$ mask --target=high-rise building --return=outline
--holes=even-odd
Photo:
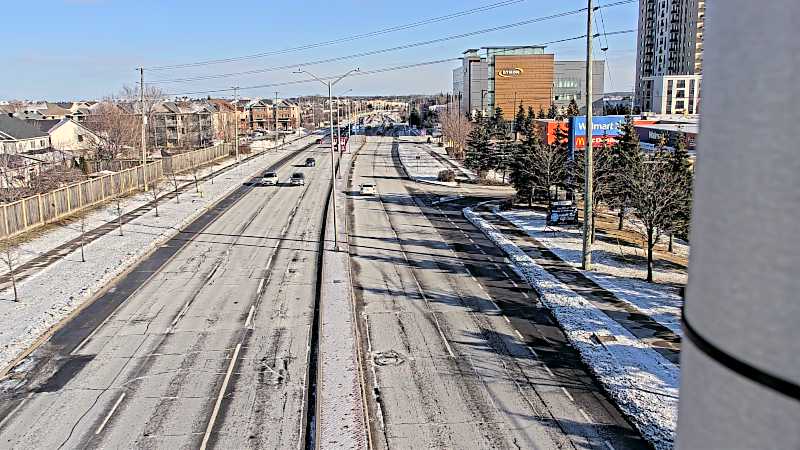
[[[703,34],[705,9],[704,0],[639,0],[639,15],[636,72],[636,102],[642,110],[663,113],[654,99],[654,92],[664,76],[689,75],[701,75],[702,69]]]

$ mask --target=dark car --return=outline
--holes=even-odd
[[[305,175],[302,173],[298,172],[291,174],[290,183],[292,185],[304,185],[305,183]]]
[[[315,165],[315,159],[313,158],[307,158],[305,161],[305,165],[308,167],[314,167]]]

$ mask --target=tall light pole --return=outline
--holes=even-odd
[[[591,257],[592,248],[591,235],[593,227],[593,195],[593,144],[592,137],[593,133],[592,118],[592,42],[593,38],[592,31],[592,21],[593,9],[592,0],[588,0],[587,14],[586,53],[586,121],[585,148],[585,165],[584,170],[585,174],[584,197],[584,215],[582,253],[582,269],[587,270],[591,270],[592,266]]]
[[[148,187],[146,169],[146,154],[147,144],[146,139],[147,117],[145,109],[144,92],[144,67],[139,67],[140,77],[140,97],[142,125],[141,138],[142,160],[142,177],[144,192],[148,191]]]
[[[334,251],[338,251],[338,230],[337,226],[335,178],[336,169],[335,164],[335,158],[333,146],[333,140],[334,136],[333,129],[333,99],[332,90],[333,86],[350,74],[359,71],[359,68],[354,68],[332,81],[325,81],[307,70],[299,69],[293,73],[299,74],[303,73],[307,74],[324,85],[328,87],[330,111],[329,109],[330,117],[331,153],[331,198],[333,207]]]
[[[240,122],[239,124],[238,109],[239,103],[238,90],[238,86],[233,87],[234,91],[235,100],[234,100],[235,122],[236,120],[235,129],[235,158],[237,165],[239,162],[239,128]]]

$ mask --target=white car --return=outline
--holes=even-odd
[[[360,194],[363,195],[375,195],[376,193],[376,187],[374,183],[364,183],[360,185]]]
[[[278,175],[274,172],[266,172],[262,175],[261,180],[261,185],[266,186],[272,186],[277,185],[278,181]]]

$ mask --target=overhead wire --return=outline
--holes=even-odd
[[[382,35],[388,33],[400,31],[449,20],[476,13],[490,10],[523,2],[524,0],[505,0],[498,2],[445,15],[421,20],[407,24],[399,25],[365,33],[357,34],[329,40],[276,50],[228,58],[212,59],[178,64],[144,67],[149,71],[159,71],[227,63],[260,58],[305,50]]]
[[[241,76],[315,65],[341,61],[380,54],[440,43],[487,33],[494,32],[578,14],[586,10],[586,8],[580,8],[512,23],[439,38],[391,47],[318,60],[283,65],[237,72],[207,75],[170,79],[158,79],[150,81],[146,84],[186,83],[190,82]],[[636,0],[624,0],[602,6],[602,8],[611,7],[634,2]]]

